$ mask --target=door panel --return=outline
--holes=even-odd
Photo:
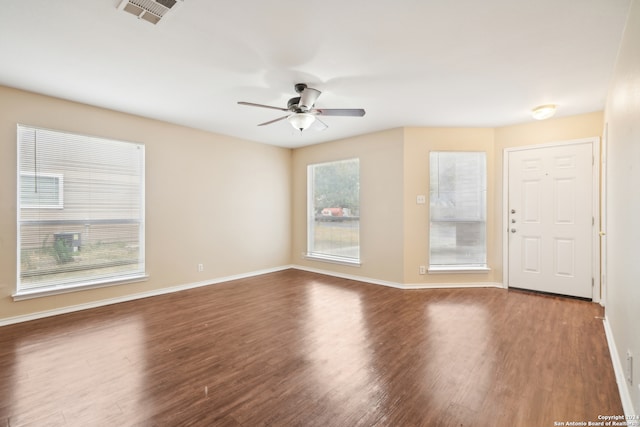
[[[531,180],[529,181],[524,181],[522,187],[522,203],[524,212],[523,213],[523,222],[532,224],[536,224],[540,223],[541,217],[541,190],[540,188],[541,184],[539,180]]]
[[[541,256],[540,239],[537,237],[529,237],[523,236],[523,246],[524,252],[523,257],[524,261],[523,270],[530,273],[540,273],[540,260]]]
[[[508,286],[588,298],[592,297],[592,176],[593,172],[592,143],[585,143],[512,151],[508,153],[508,201],[509,217],[508,260]]]
[[[574,258],[575,250],[574,240],[570,239],[555,239],[555,249],[556,267],[555,272],[557,276],[571,277],[575,277],[575,262]]]
[[[577,191],[575,179],[557,179],[555,182],[555,193],[556,191],[555,199],[557,202],[556,207],[555,224],[575,224],[575,195]]]

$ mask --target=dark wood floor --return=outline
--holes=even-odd
[[[611,364],[598,305],[584,301],[497,289],[399,290],[293,270],[258,277],[13,325],[0,328],[0,426],[264,426],[554,426],[554,422],[597,421],[599,415],[623,414]]]

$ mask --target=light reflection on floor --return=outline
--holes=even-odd
[[[376,390],[375,370],[369,352],[368,333],[362,311],[360,296],[356,291],[323,284],[313,283],[306,292],[308,307],[308,320],[305,326],[307,337],[307,353],[314,367],[313,371],[318,388],[335,400],[335,405],[344,405],[350,396],[359,396],[356,402],[349,402],[350,405],[362,406],[361,410],[366,411],[372,403],[362,396],[361,390]]]
[[[458,396],[452,401],[460,400],[469,403],[475,401],[474,407],[469,409],[479,410],[485,395],[477,394],[478,390],[487,390],[492,376],[495,370],[495,351],[490,333],[490,314],[484,306],[466,303],[435,302],[428,305],[425,313],[427,328],[425,334],[429,336],[429,355],[425,376],[431,379],[431,383],[436,390],[441,387],[445,389],[455,389]],[[455,369],[443,370],[442,366],[451,366]],[[437,399],[440,395],[433,392],[432,397]],[[471,391],[476,394],[475,398],[468,395]]]
[[[129,316],[107,324],[66,330],[48,339],[38,338],[17,343],[15,377],[15,385],[12,389],[11,408],[11,425],[90,425],[97,421],[115,424],[127,418],[125,414],[144,412],[144,407],[131,400],[131,395],[135,398],[142,396],[142,374],[145,364],[144,343],[140,341],[144,335],[143,325],[138,316]],[[56,365],[56,373],[40,367]]]

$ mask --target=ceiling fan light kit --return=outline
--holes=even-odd
[[[296,130],[303,131],[307,129],[316,121],[322,125],[322,129],[328,127],[316,116],[337,116],[362,117],[366,113],[364,109],[334,109],[314,108],[315,103],[322,91],[309,87],[303,83],[298,83],[293,87],[300,96],[289,99],[286,108],[277,107],[249,102],[239,101],[238,104],[248,106],[273,109],[292,113],[291,114],[262,123],[257,126],[264,126],[286,119]]]
[[[309,113],[296,113],[291,115],[287,117],[288,122],[296,129],[301,131],[301,132],[305,130],[311,126],[316,119],[315,116]]]
[[[542,120],[547,119],[551,117],[555,114],[556,110],[556,104],[546,104],[535,107],[531,112],[534,119],[538,120]]]

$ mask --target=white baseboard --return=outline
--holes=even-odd
[[[492,287],[503,288],[502,283],[494,282],[481,282],[459,283],[410,283],[406,284],[369,278],[369,277],[360,276],[341,273],[297,265],[292,265],[291,268],[335,277],[358,281],[366,283],[379,285],[407,290],[414,289],[431,289],[454,288],[467,288]]]
[[[394,288],[403,289],[403,285],[399,283],[395,282],[374,279],[362,276],[347,274],[326,270],[313,268],[299,265],[292,265],[291,268],[303,271],[311,272],[325,275],[340,278],[362,282],[390,287]]]
[[[638,414],[634,410],[633,404],[629,388],[625,378],[624,369],[616,347],[612,330],[606,316],[603,320],[604,327],[611,358],[622,404],[625,415],[628,417]]]
[[[503,283],[491,282],[445,283],[412,283],[406,284],[341,273],[296,265],[287,265],[278,267],[230,276],[173,286],[155,290],[81,304],[33,313],[0,319],[0,327],[7,325],[83,310],[129,301],[161,295],[204,286],[213,285],[229,281],[257,276],[264,274],[285,270],[290,268],[372,284],[390,287],[403,290],[420,289],[465,288],[484,288],[489,287],[504,288]]]
[[[504,289],[503,283],[493,282],[466,282],[462,283],[425,283],[405,284],[402,289],[432,289],[455,288],[499,288]]]
[[[285,270],[293,267],[289,265],[278,267],[218,278],[168,287],[149,291],[91,302],[32,313],[1,319],[0,320],[0,327],[12,324],[63,314],[90,309],[113,304],[151,297],[206,286],[218,284],[234,280],[242,279]]]

